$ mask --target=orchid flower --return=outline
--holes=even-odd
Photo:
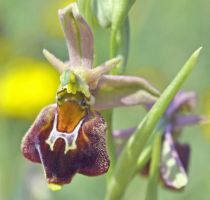
[[[188,179],[187,175],[190,151],[190,148],[188,144],[181,144],[178,140],[178,138],[185,126],[197,124],[204,122],[206,120],[204,116],[196,115],[190,113],[195,109],[196,103],[196,97],[195,92],[187,92],[181,91],[176,95],[168,107],[166,111],[159,124],[160,128],[162,131],[162,140],[161,147],[159,168],[160,174],[161,179],[166,188],[170,188],[175,190],[179,190],[186,186]],[[136,128],[130,128],[125,130],[117,130],[113,132],[115,138],[126,140],[125,139],[132,135]],[[144,175],[148,175],[149,173],[151,158],[147,155],[148,158],[141,172]],[[148,110],[152,108],[152,104],[146,106]],[[150,151],[144,150],[148,153]],[[156,134],[160,134],[157,131]]]
[[[46,50],[43,51],[44,55],[53,66],[61,73],[60,80],[60,84],[56,96],[56,103],[43,108],[30,128],[23,139],[21,149],[24,156],[30,161],[42,164],[49,187],[54,190],[60,189],[62,185],[70,182],[75,174],[78,173],[89,176],[95,176],[103,174],[107,172],[109,168],[109,158],[106,147],[106,133],[107,125],[103,117],[98,111],[104,110],[121,106],[146,105],[154,103],[159,95],[159,93],[152,85],[142,78],[132,76],[116,75],[105,75],[122,60],[121,56],[109,60],[97,67],[93,68],[94,47],[93,34],[89,26],[79,12],[76,3],[73,3],[63,9],[59,10],[59,16],[67,44],[69,56],[68,62],[63,62]]]

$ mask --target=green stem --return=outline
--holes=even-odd
[[[134,173],[132,177],[132,178],[143,169],[146,164],[147,164],[151,157],[152,148],[152,144],[150,144],[146,146],[139,157],[136,164],[136,168]]]
[[[112,123],[113,109],[111,109],[103,112],[105,118],[108,126],[107,132],[107,136],[106,140],[107,142],[108,152],[110,160],[110,165],[109,170],[107,174],[107,182],[108,184],[112,176],[116,162],[116,153],[114,139],[112,132],[113,132],[112,127]],[[117,31],[111,30],[110,41],[110,58],[114,58],[116,56],[117,48],[116,35]]]
[[[110,179],[115,165],[116,163],[116,156],[115,145],[113,136],[112,131],[113,131],[112,128],[112,120],[113,110],[111,109],[109,110],[107,110],[103,112],[103,115],[107,123],[107,132],[106,136],[107,136],[106,138],[108,154],[109,154],[110,164],[109,170],[107,174],[107,181],[108,183]]]
[[[127,186],[131,179],[136,168],[136,163],[139,156],[141,154],[144,147],[151,135],[156,125],[167,108],[170,102],[179,90],[184,82],[187,78],[191,72],[197,61],[201,48],[195,51],[174,79],[165,90],[155,104],[142,121],[137,128],[135,132],[128,141],[120,157],[119,158],[114,170],[111,181],[109,182],[106,200],[119,200],[122,198]]]
[[[156,132],[156,133],[152,149],[151,162],[149,172],[149,180],[147,188],[146,196],[145,200],[157,200],[158,198],[158,192],[157,190],[159,178],[160,160],[161,148],[161,141],[162,135],[160,132]]]
[[[145,146],[142,152],[138,158],[136,164],[134,172],[130,180],[132,180],[134,176],[140,172],[149,161],[151,158],[152,147],[154,140],[154,133],[157,133],[154,131],[150,138],[148,142]]]
[[[121,55],[123,59],[121,63],[116,66],[116,67],[112,69],[111,74],[117,75],[122,74],[124,73],[127,62],[129,51],[130,33],[129,19],[130,18],[126,17],[125,21],[119,29],[111,29],[110,44],[110,54],[111,58],[114,57],[118,56],[116,55]]]
[[[160,120],[158,124],[151,135],[147,143],[139,157],[138,157],[136,165],[136,168],[133,175],[131,179],[143,169],[143,168],[148,162],[151,158],[152,149],[155,138],[155,137],[158,133],[161,134],[161,130],[163,130],[163,126],[164,128],[166,122],[164,120]]]
[[[117,45],[117,41],[116,38],[117,34],[117,30],[115,29],[111,29],[110,40],[110,58],[111,58],[115,57],[117,53],[117,47],[118,49]]]

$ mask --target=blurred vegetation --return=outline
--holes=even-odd
[[[24,159],[20,152],[21,139],[37,114],[42,107],[54,102],[56,89],[58,85],[58,74],[46,61],[42,55],[42,49],[47,48],[63,60],[67,59],[66,47],[57,16],[57,10],[72,1],[68,0],[44,0],[28,1],[24,0],[0,0],[0,7],[0,113],[0,199],[9,200],[46,200],[51,199],[102,200],[105,192],[105,176],[92,178],[76,175],[72,182],[62,190],[55,193],[48,190],[44,178],[41,166],[32,164]],[[189,55],[199,46],[204,46],[199,65],[185,85],[185,89],[197,91],[199,98],[199,107],[197,112],[210,115],[210,83],[209,79],[210,69],[210,23],[209,0],[160,1],[150,0],[141,0],[136,2],[130,13],[131,25],[131,37],[130,54],[126,73],[145,77],[162,90],[172,78]],[[204,127],[188,128],[182,136],[182,141],[190,144],[192,152],[190,164],[189,185],[183,192],[175,193],[162,189],[160,193],[160,199],[180,200],[185,199],[195,200],[200,199],[205,200],[209,199],[210,193],[210,152],[210,126],[202,126]],[[116,109],[114,117],[114,128],[124,128],[135,125],[142,119],[143,111],[138,107],[132,108]],[[130,186],[125,199],[134,200],[142,199],[145,193],[146,179],[137,176]],[[108,53],[107,49],[108,39],[107,34],[97,29],[96,34],[97,63],[107,59]]]

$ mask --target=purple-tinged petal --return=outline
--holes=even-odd
[[[150,110],[154,104],[155,103],[150,103],[145,105],[146,110]]]
[[[166,112],[166,116],[169,117],[170,117],[179,109],[183,106],[185,105],[190,108],[190,110],[194,108],[196,103],[196,96],[195,92],[179,92],[174,98],[170,105],[169,106]]]
[[[113,131],[113,136],[116,138],[121,138],[124,139],[122,138],[127,138],[131,136],[134,132],[136,129],[136,127],[132,127],[132,128],[117,130]]]
[[[44,48],[43,53],[45,57],[50,63],[51,65],[55,67],[56,70],[60,73],[61,73],[67,68],[67,64],[64,63],[56,57],[51,53],[45,49]]]
[[[131,106],[140,104],[144,104],[154,103],[159,95],[159,92],[149,83],[145,80],[141,78],[132,76],[120,76],[108,75],[104,75],[99,81],[97,88],[94,92],[95,100],[94,108],[97,110],[102,110],[116,107],[127,106]]]
[[[122,57],[121,56],[117,56],[117,57],[111,59],[107,61],[95,68],[88,70],[85,71],[84,75],[85,79],[87,82],[89,86],[90,90],[95,90],[98,84],[98,82],[102,77],[104,75],[109,72],[112,68],[117,66],[117,64],[118,64],[122,61]]]
[[[84,19],[79,13],[78,8],[76,3],[73,3],[63,9],[59,10],[59,15],[62,26],[63,32],[64,32],[67,43],[69,54],[70,62],[71,68],[78,67],[90,68],[92,67],[93,59],[93,47],[94,49],[93,40],[93,36],[92,32],[90,28]]]
[[[185,126],[198,124],[202,122],[204,119],[204,117],[197,115],[178,115],[176,118],[176,119],[174,123],[175,128],[181,128]]]
[[[163,146],[161,156],[161,164],[160,169],[161,177],[166,187],[171,188],[177,190],[181,189],[187,185],[188,180],[186,172],[182,162],[181,161],[173,140],[172,135],[170,131],[171,128],[168,126],[165,134],[164,135]]]

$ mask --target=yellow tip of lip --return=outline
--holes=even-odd
[[[62,186],[57,184],[51,183],[49,183],[48,186],[48,188],[52,190],[53,191],[58,191],[62,189]]]

